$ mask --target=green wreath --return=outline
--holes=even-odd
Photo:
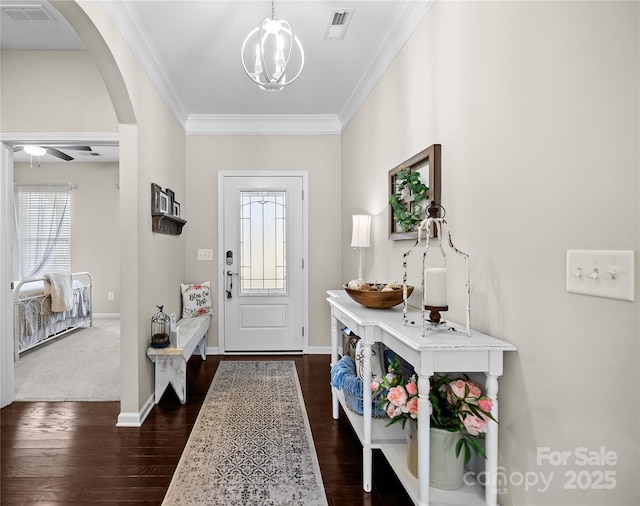
[[[420,179],[420,175],[419,171],[412,171],[408,168],[402,168],[396,173],[395,182],[395,193],[390,196],[389,201],[393,211],[393,216],[395,221],[402,232],[408,232],[414,229],[424,218],[423,206],[417,205],[426,198],[426,194],[429,189]],[[402,194],[406,187],[414,197],[415,204],[412,210],[402,201]]]

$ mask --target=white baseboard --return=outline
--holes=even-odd
[[[153,392],[140,411],[141,412],[120,413],[118,417],[117,427],[141,427],[154,405],[155,394]]]
[[[307,354],[324,354],[331,355],[331,346],[310,346]],[[220,355],[225,354],[220,351],[219,347],[206,347],[206,355]],[[264,354],[262,353],[250,353],[232,353],[235,354],[249,354],[247,355],[256,354]],[[197,354],[197,351],[194,351],[194,354]]]
[[[119,319],[121,314],[117,313],[94,313],[93,316],[95,318],[115,319]]]

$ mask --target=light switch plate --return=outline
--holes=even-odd
[[[209,261],[213,260],[213,250],[211,249],[198,249],[197,252],[197,259],[200,261]]]
[[[634,301],[635,295],[634,251],[630,250],[567,250],[566,287],[568,292],[615,299]]]

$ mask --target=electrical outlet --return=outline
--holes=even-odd
[[[114,292],[108,292],[108,300],[114,300]]]

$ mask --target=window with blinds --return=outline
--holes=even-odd
[[[66,270],[71,270],[71,234],[70,211],[70,185],[16,185],[14,193],[16,210],[16,216],[19,244],[20,268],[23,277],[55,271]]]

